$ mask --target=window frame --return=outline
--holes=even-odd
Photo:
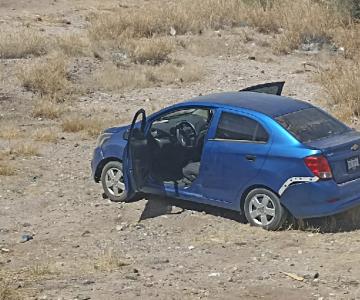
[[[239,111],[225,110],[220,110],[219,109],[218,114],[214,128],[213,137],[208,140],[222,142],[224,142],[241,143],[246,144],[254,144],[265,145],[269,143],[271,139],[271,135],[269,131],[259,119],[250,114],[238,112]],[[257,123],[263,128],[266,133],[268,137],[266,142],[262,141],[255,141],[245,140],[231,139],[217,138],[216,135],[221,119],[221,118],[224,113],[226,113],[234,115],[240,117],[246,118],[256,122]]]

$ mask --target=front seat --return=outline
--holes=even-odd
[[[183,176],[191,182],[192,182],[198,177],[200,168],[200,162],[190,162],[190,163],[186,165],[183,169]]]

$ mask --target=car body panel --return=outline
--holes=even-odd
[[[302,143],[273,119],[277,116],[294,111],[305,109],[313,106],[308,103],[285,97],[250,92],[224,93],[197,97],[191,100],[176,104],[161,110],[147,117],[145,132],[149,130],[152,122],[164,114],[181,109],[188,108],[209,107],[215,112],[205,139],[199,177],[188,187],[180,187],[173,183],[160,183],[150,179],[143,191],[221,207],[241,211],[241,204],[247,192],[256,187],[264,187],[278,194],[281,202],[289,211],[293,215],[298,218],[318,217],[335,214],[360,204],[360,178],[342,177],[346,182],[337,182],[333,179],[327,180],[304,182],[294,182],[288,186],[280,193],[285,183],[291,178],[313,178],[313,174],[305,165],[304,158],[308,156],[326,154],[331,164],[331,157],[336,157],[336,150],[342,147],[346,148],[347,154],[360,155],[360,149],[350,150],[353,144],[360,144],[360,133],[354,132],[333,138],[316,141],[309,143]],[[267,144],[246,143],[229,141],[216,141],[214,138],[221,111],[233,112],[247,116],[259,122],[271,136]],[[129,130],[130,125],[106,130],[112,135],[102,146],[95,149],[92,164],[93,176],[95,181],[99,181],[99,171],[109,159],[123,160],[125,183],[130,194],[134,193],[136,188],[132,182],[133,175],[133,169],[128,150],[128,141],[124,139],[124,133]],[[243,160],[247,153],[254,155],[258,159],[255,163]],[[136,122],[135,127],[140,125]]]
[[[240,196],[246,188],[247,184],[257,176],[266,160],[272,142],[271,131],[261,119],[261,114],[247,110],[237,110],[224,108],[218,109],[214,118],[212,125],[209,130],[208,139],[205,144],[203,156],[201,162],[200,174],[203,191],[203,195],[211,200],[225,202],[234,207],[240,207]],[[267,143],[257,143],[215,139],[215,132],[222,112],[232,113],[237,115],[244,116],[257,121],[268,131],[270,138]],[[255,158],[249,160],[245,157]]]

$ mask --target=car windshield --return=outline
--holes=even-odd
[[[309,142],[325,138],[339,134],[343,133],[350,130],[349,128],[339,121],[327,114],[320,110],[316,108],[310,108],[298,111],[277,117],[276,119],[278,123],[279,123],[299,140],[302,142]]]

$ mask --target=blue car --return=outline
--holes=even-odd
[[[250,224],[272,230],[280,229],[289,215],[300,219],[332,215],[352,208],[360,204],[360,133],[350,128],[325,112],[309,103],[281,96],[284,82],[260,85],[236,92],[221,93],[198,97],[166,108],[147,117],[142,108],[135,115],[131,125],[107,129],[99,136],[92,162],[93,179],[97,182],[101,182],[105,193],[111,201],[127,201],[140,193],[164,195],[237,211],[245,216]]]

